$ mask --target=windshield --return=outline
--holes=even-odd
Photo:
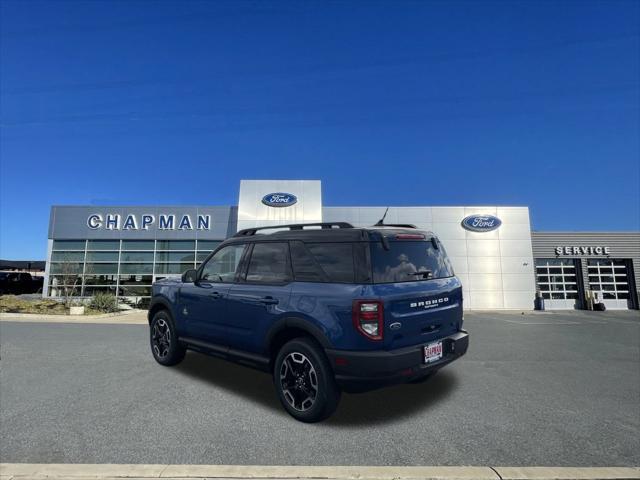
[[[384,283],[407,282],[449,277],[453,276],[453,268],[440,242],[422,241],[390,241],[388,250],[384,248],[381,242],[372,243],[371,250],[371,257],[374,283]]]

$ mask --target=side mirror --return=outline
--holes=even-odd
[[[194,283],[197,279],[197,270],[193,269],[189,269],[182,274],[182,282],[185,283]]]

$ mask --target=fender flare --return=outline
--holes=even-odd
[[[298,317],[284,317],[275,322],[269,330],[265,338],[265,352],[270,353],[270,346],[275,336],[288,328],[296,328],[304,331],[317,341],[324,349],[332,348],[332,346],[323,330],[308,320]]]
[[[158,306],[160,306],[164,309],[168,310],[172,318],[175,318],[174,312],[171,303],[164,297],[160,296],[152,299],[150,303],[147,316],[150,325],[152,318],[152,312],[158,309]]]

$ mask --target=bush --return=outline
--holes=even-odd
[[[67,313],[64,304],[52,299],[32,298],[20,298],[13,295],[2,295],[0,298],[0,312],[5,313],[28,313],[51,314],[63,314]]]
[[[89,306],[92,310],[108,313],[118,311],[118,306],[116,298],[114,295],[107,293],[96,293],[91,299]]]

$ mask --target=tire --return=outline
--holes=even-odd
[[[280,401],[287,412],[297,420],[308,423],[318,422],[327,418],[334,413],[340,400],[341,392],[335,381],[334,374],[322,349],[312,340],[305,338],[297,338],[286,343],[278,353],[274,366],[274,382]]]
[[[155,360],[160,364],[164,366],[172,366],[178,364],[184,359],[186,352],[186,348],[179,343],[177,333],[173,322],[169,313],[165,310],[161,310],[155,314],[150,324],[150,345],[152,354]]]
[[[437,372],[438,371],[434,371],[429,373],[425,375],[409,381],[409,382],[406,383],[413,384],[421,384],[426,382],[433,378]]]

